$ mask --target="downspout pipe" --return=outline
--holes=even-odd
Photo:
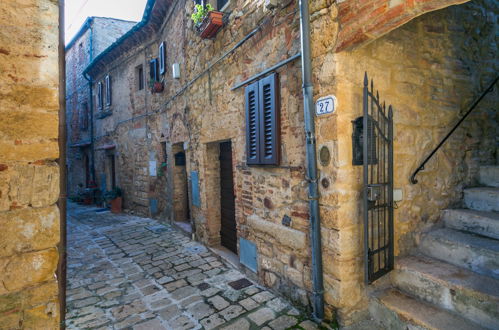
[[[92,181],[96,183],[95,170],[95,159],[94,136],[94,121],[93,98],[93,81],[91,77],[86,73],[84,73],[83,76],[89,83],[89,104],[88,102],[90,113],[90,123],[89,127],[90,131],[90,142],[91,154],[90,169]],[[89,40],[89,63],[93,62],[93,53],[94,49],[93,42],[93,34],[92,21],[89,26],[90,33]]]
[[[319,205],[318,176],[314,113],[313,112],[314,106],[312,76],[312,69],[310,43],[310,21],[309,4],[308,0],[299,0],[300,14],[301,50],[302,72],[305,128],[306,140],[307,175],[309,192],[310,224],[310,239],[312,258],[313,312],[315,320],[321,322],[324,318],[324,299],[321,231]]]

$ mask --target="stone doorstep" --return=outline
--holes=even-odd
[[[432,230],[424,236],[419,246],[419,250],[426,255],[460,267],[470,269],[478,273],[499,279],[499,274],[496,273],[499,268],[499,241],[446,228]]]
[[[393,329],[413,328],[438,329],[480,330],[486,329],[461,317],[410,297],[394,289],[389,289],[378,293],[372,297],[369,306],[370,313],[376,321],[386,328]]]
[[[490,328],[499,329],[499,280],[477,274],[471,271],[437,260],[421,256],[411,256],[397,260],[394,271],[391,275],[392,283],[401,290],[427,302],[461,315],[472,321]]]
[[[499,240],[499,213],[493,212],[487,212],[464,209],[450,209],[442,211],[442,219],[444,222],[446,227],[458,230],[470,232],[491,238]]]
[[[479,211],[490,211],[499,212],[499,188],[485,187],[478,187],[476,188],[469,188],[464,190],[464,202],[468,209],[473,209]]]

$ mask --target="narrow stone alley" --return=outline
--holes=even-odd
[[[204,246],[191,240],[175,229],[151,219],[127,215],[117,215],[91,207],[87,207],[70,204],[68,210],[68,250],[67,327],[71,329],[93,328],[112,329],[210,329],[214,328],[229,329],[317,329],[316,325],[289,303],[251,281],[239,271],[227,266]]]

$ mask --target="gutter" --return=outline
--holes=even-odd
[[[97,63],[123,42],[137,31],[144,27],[149,21],[150,17],[152,13],[152,10],[157,0],[148,0],[145,9],[143,17],[141,21],[135,25],[126,33],[119,38],[112,44],[98,55],[87,67],[83,72],[83,76],[89,75],[89,73],[97,64]]]
[[[318,176],[315,128],[315,118],[312,110],[314,106],[312,76],[312,69],[310,43],[310,17],[308,0],[299,0],[300,13],[301,51],[304,109],[304,113],[306,140],[306,154],[307,162],[306,166],[309,192],[310,224],[310,238],[312,257],[313,307],[313,316],[317,322],[321,322],[324,317],[324,298],[321,232],[319,205]]]

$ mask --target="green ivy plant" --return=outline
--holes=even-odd
[[[191,19],[193,20],[196,25],[200,24],[208,14],[210,12],[215,10],[211,4],[208,4],[204,6],[199,4],[198,3],[195,7],[195,12],[191,15]]]

